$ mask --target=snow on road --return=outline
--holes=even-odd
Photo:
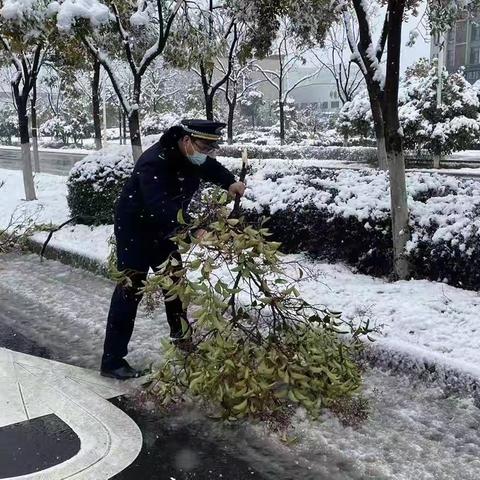
[[[0,286],[0,305],[2,310],[1,321],[21,334],[55,353],[61,361],[89,368],[98,368],[102,352],[107,315],[114,284],[108,280],[80,269],[75,269],[54,261],[41,262],[37,255],[23,255],[7,254],[0,258],[0,274],[5,281]],[[132,363],[146,364],[160,360],[159,352],[160,340],[169,330],[163,310],[149,316],[141,309],[137,319],[134,335],[130,345]]]
[[[253,437],[242,428],[219,430],[218,444],[235,444],[242,453],[242,457],[258,470],[273,473],[269,478],[281,480],[300,478],[307,480],[412,480],[477,480],[480,476],[480,410],[475,407],[472,399],[452,395],[448,396],[439,388],[406,376],[394,375],[375,369],[367,369],[362,394],[368,399],[370,410],[368,419],[356,427],[345,427],[329,412],[324,413],[318,423],[307,420],[300,410],[293,419],[294,434],[298,436],[298,443],[290,449],[281,446],[276,435],[265,435],[260,424],[253,427]],[[20,334],[33,339],[52,352],[55,359],[85,367],[98,368],[102,350],[107,311],[113,284],[104,278],[52,261],[40,262],[37,256],[9,254],[1,258],[2,277],[9,280],[0,284],[1,322],[7,322]],[[160,339],[169,334],[163,310],[150,317],[141,309],[130,345],[129,361],[138,366],[160,361]],[[192,423],[190,412],[186,412],[181,421]],[[206,422],[200,416],[197,421]]]

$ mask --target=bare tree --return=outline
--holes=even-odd
[[[164,1],[145,0],[137,3],[135,7],[114,1],[99,4],[105,7],[104,25],[99,25],[98,18],[92,19],[89,29],[85,27],[82,21],[82,28],[75,27],[75,32],[83,43],[90,54],[98,60],[107,73],[128,121],[133,158],[136,162],[142,152],[140,125],[140,108],[143,77],[147,69],[152,63],[164,50],[171,32],[172,25],[181,7],[185,0],[173,0],[168,7]],[[133,83],[133,88],[128,96],[112,64],[113,57],[122,54],[129,68]],[[114,25],[112,29],[115,38],[105,33],[104,26],[108,24],[112,15],[114,19]],[[70,32],[74,26],[76,19],[68,12],[71,23],[61,25],[65,31]],[[60,4],[59,16],[61,17],[63,4]]]
[[[346,30],[338,25],[330,27],[325,43],[325,47],[321,53],[311,50],[320,65],[330,72],[335,81],[338,96],[343,105],[348,102],[350,102],[359,90],[364,81],[363,75],[357,64],[352,61],[351,55],[347,55],[349,48],[347,37]],[[354,30],[352,33],[356,43],[358,40],[358,31]]]
[[[313,72],[302,77],[290,86],[287,85],[288,74],[302,61],[307,50],[299,52],[294,50],[290,44],[289,39],[290,35],[285,27],[280,33],[278,45],[275,49],[278,66],[278,70],[271,70],[263,68],[259,63],[255,63],[255,68],[262,74],[266,81],[272,85],[278,94],[280,133],[280,139],[282,146],[285,142],[285,107],[289,94],[305,81],[315,76],[320,72],[322,68],[317,69]]]
[[[187,80],[184,76],[183,72],[173,69],[166,68],[161,59],[157,59],[154,65],[146,73],[144,80],[144,84],[143,95],[145,107],[150,111],[157,112],[161,104],[173,97],[183,89]]]
[[[186,18],[185,30],[190,38],[189,45],[191,52],[189,62],[192,69],[200,78],[204,99],[206,117],[209,121],[214,119],[214,99],[219,90],[226,84],[232,71],[239,40],[240,34],[236,19],[229,14],[224,8],[214,4],[213,0],[208,0],[208,6],[206,10],[199,9],[195,18]],[[215,66],[223,58],[225,68],[221,70]]]
[[[228,106],[227,129],[227,140],[229,144],[233,144],[233,126],[235,110],[239,102],[244,98],[245,94],[258,84],[262,83],[266,80],[257,80],[253,81],[251,78],[251,68],[254,63],[254,60],[250,60],[243,65],[237,60],[232,63],[231,71],[226,83],[219,89],[224,92],[226,101]],[[222,59],[218,59],[217,63],[217,67],[221,72],[223,74],[227,73],[228,69]]]

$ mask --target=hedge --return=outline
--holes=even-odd
[[[330,146],[326,147],[316,146],[292,146],[244,144],[222,145],[219,155],[226,157],[240,157],[245,147],[248,153],[248,158],[261,159],[291,159],[289,160],[302,159],[333,160],[342,160],[360,163],[368,163],[372,164],[376,162],[376,149],[372,147],[350,147]]]
[[[242,203],[248,217],[253,223],[262,215],[270,216],[269,225],[274,240],[282,241],[284,252],[304,252],[313,257],[334,262],[343,261],[355,267],[359,272],[379,276],[389,275],[392,270],[392,244],[390,220],[390,200],[387,173],[372,169],[354,170],[323,169],[306,161],[265,161],[253,162],[254,171],[247,177],[249,187]],[[408,174],[407,182],[411,217],[410,222],[412,238],[408,245],[408,256],[412,266],[412,277],[446,282],[452,285],[478,290],[480,286],[480,182],[472,180],[416,172]],[[84,224],[112,223],[114,200],[133,167],[128,147],[117,148],[117,152],[94,153],[90,160],[84,159],[73,168],[68,181],[68,202],[73,215],[85,215]],[[231,167],[238,162],[230,160],[225,163]],[[198,206],[198,201],[193,201],[192,210]]]

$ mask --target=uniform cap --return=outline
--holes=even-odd
[[[201,139],[218,147],[218,140],[220,140],[222,136],[221,130],[227,125],[224,123],[201,119],[184,119],[181,123],[184,130],[190,135],[195,138]]]

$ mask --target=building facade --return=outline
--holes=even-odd
[[[472,84],[480,79],[480,16],[474,19],[463,19],[456,22],[455,27],[447,33],[445,37],[444,58],[444,63],[447,70],[451,73],[456,71],[464,66],[466,79]],[[432,58],[437,57],[438,47],[432,45]]]
[[[319,111],[328,112],[336,112],[340,109],[342,105],[338,96],[335,80],[330,72],[325,68],[314,76],[301,83],[291,92],[289,96],[294,99],[297,108],[313,107]],[[317,69],[313,67],[299,66],[290,71],[286,76],[283,88],[287,89],[295,84],[301,79],[314,73]],[[278,92],[269,82],[265,81],[255,87],[264,94],[264,98],[267,103],[272,103],[278,99]],[[264,70],[278,71],[279,67],[279,61],[278,56],[274,55],[258,61],[258,63]],[[258,71],[251,74],[252,80],[261,80],[265,77]]]

